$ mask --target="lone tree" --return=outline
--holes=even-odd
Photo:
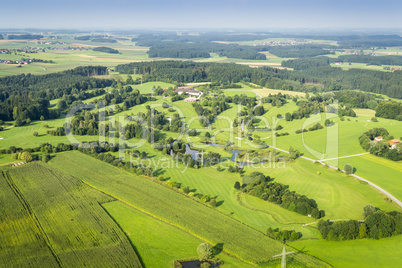
[[[353,166],[350,164],[346,163],[344,167],[344,169],[347,175],[348,174],[353,174]]]
[[[212,256],[212,252],[210,247],[208,243],[203,243],[199,245],[197,249],[197,252],[199,256],[199,260],[201,261],[205,261],[211,258]]]
[[[234,187],[236,190],[239,190],[241,186],[240,185],[239,181],[236,181]]]

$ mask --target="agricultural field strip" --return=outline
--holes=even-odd
[[[395,202],[402,208],[402,202],[394,196],[379,186],[369,181],[368,180],[354,174],[348,174],[351,176],[357,178],[357,179],[368,183],[368,184],[387,196]],[[301,156],[299,157],[309,161],[314,162],[318,161],[319,164],[325,165],[335,170],[338,170],[337,167],[323,163],[322,161],[327,161],[325,160],[315,160],[307,157]],[[287,151],[270,145],[269,147],[286,153],[290,153]],[[339,169],[341,172],[346,173],[343,169]]]

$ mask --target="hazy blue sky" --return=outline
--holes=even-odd
[[[158,0],[145,0],[141,1],[131,0],[12,0],[1,2],[0,28],[124,28],[259,28],[263,29],[278,28],[314,28],[337,27],[359,28],[384,27],[402,28],[402,22],[401,18],[402,0],[267,0],[172,0],[168,1]]]

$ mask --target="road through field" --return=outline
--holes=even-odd
[[[373,187],[384,194],[388,197],[394,202],[397,203],[402,209],[402,202],[394,196],[379,186],[371,182],[364,178],[354,174],[349,174],[349,175],[367,183],[371,186]],[[338,170],[338,168],[334,166],[329,165],[321,161],[326,161],[331,159],[321,160],[315,160],[307,157],[301,156],[300,157],[300,158],[313,162],[317,162],[323,165],[326,165],[331,168],[335,170]],[[287,151],[270,145],[270,147],[276,150],[281,151],[286,153],[290,153]],[[338,157],[341,158],[350,157],[355,156],[362,155],[360,154],[356,155],[354,155],[342,157]],[[346,174],[345,170],[339,169],[339,170]]]

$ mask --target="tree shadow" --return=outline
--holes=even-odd
[[[357,170],[354,166],[353,168],[353,173],[351,174],[355,174]]]
[[[157,168],[154,172],[155,177],[156,176],[163,175],[166,171],[164,169],[160,168],[158,170]]]
[[[211,249],[212,255],[215,256],[219,254],[223,251],[224,243],[218,243],[213,247]]]
[[[222,201],[218,201],[216,204],[216,208],[217,207],[221,206],[224,202],[224,200],[220,200]]]

